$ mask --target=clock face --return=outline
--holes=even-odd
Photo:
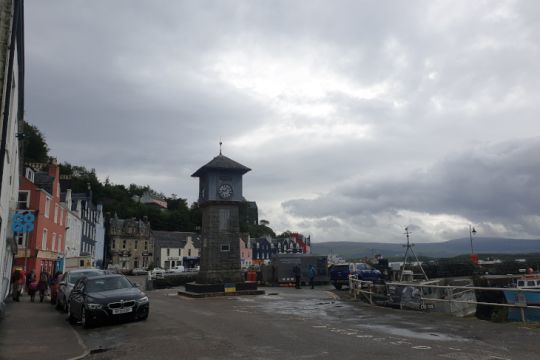
[[[219,186],[218,191],[218,195],[223,199],[228,199],[232,197],[233,191],[232,186],[228,184],[223,184]]]

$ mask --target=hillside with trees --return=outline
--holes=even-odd
[[[188,204],[187,200],[175,195],[167,196],[153,189],[148,185],[129,184],[128,186],[114,183],[107,177],[104,182],[100,181],[94,169],[89,169],[84,166],[62,162],[60,166],[60,174],[71,176],[71,188],[73,192],[86,193],[91,189],[94,203],[101,203],[107,216],[117,216],[121,218],[136,218],[141,219],[147,216],[153,230],[194,232],[200,229],[202,221],[202,215],[198,203]],[[24,163],[41,163],[50,161],[49,148],[44,136],[36,126],[25,123],[25,138],[23,144]],[[268,235],[275,237],[274,231],[269,227],[269,222],[262,220],[260,224],[247,224],[241,220],[241,231],[250,233],[252,237]],[[141,197],[145,192],[156,194],[167,202],[167,209],[161,209],[134,201],[135,196]]]

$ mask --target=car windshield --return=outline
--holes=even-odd
[[[104,273],[103,272],[99,270],[96,270],[92,271],[84,271],[72,273],[69,275],[68,282],[71,284],[75,284],[78,280],[84,276],[96,276],[101,275]]]
[[[357,271],[362,270],[370,270],[371,268],[368,264],[364,263],[357,263],[356,266]]]
[[[134,287],[125,277],[118,276],[108,277],[95,279],[89,279],[86,286],[88,294],[89,293],[107,291],[128,288]]]

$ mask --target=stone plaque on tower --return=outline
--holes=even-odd
[[[220,154],[196,171],[192,176],[199,178],[199,203],[202,213],[201,244],[201,255],[200,270],[196,283],[203,284],[233,284],[243,282],[243,277],[240,266],[240,252],[239,205],[244,199],[242,193],[242,176],[250,170],[246,167],[221,154],[220,150]]]

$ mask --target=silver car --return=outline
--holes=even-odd
[[[66,272],[63,277],[59,284],[57,300],[56,304],[56,308],[67,312],[68,308],[68,300],[75,283],[84,276],[86,277],[91,276],[97,276],[106,274],[106,271],[98,269],[93,269],[86,268],[82,269],[77,269]]]

